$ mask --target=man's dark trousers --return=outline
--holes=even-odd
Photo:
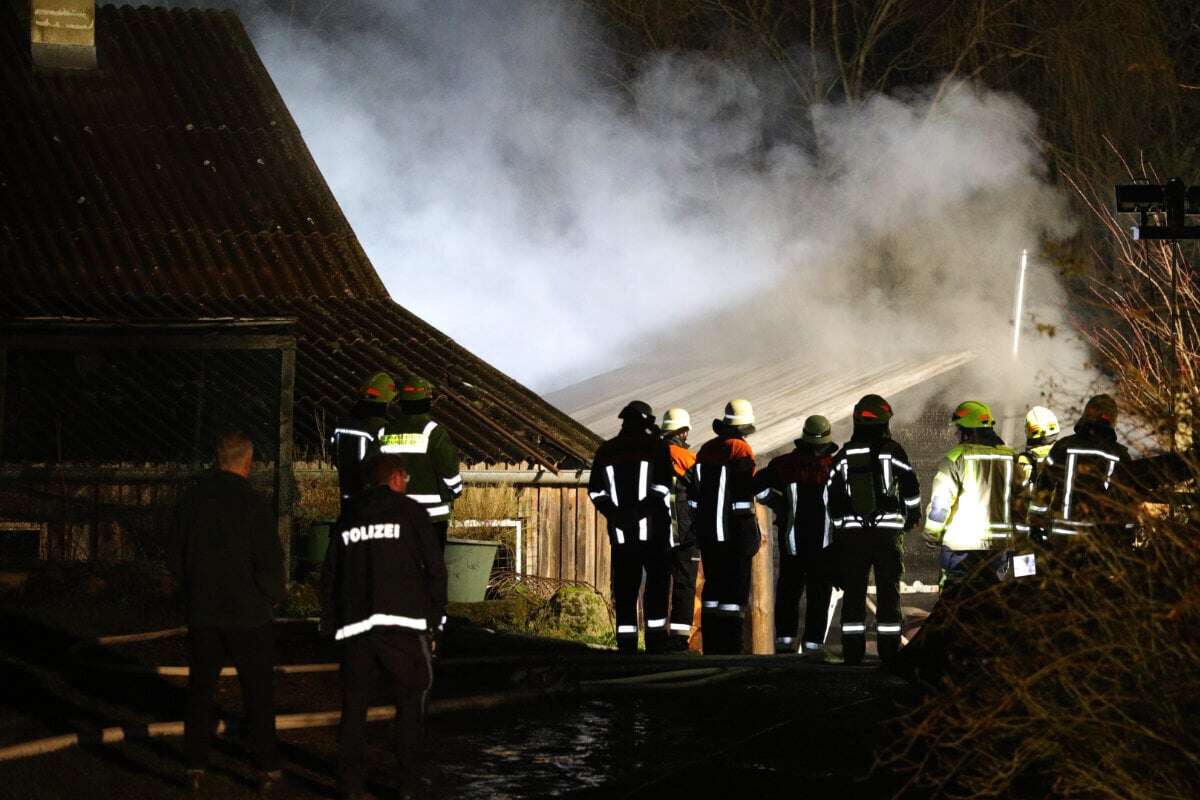
[[[840,555],[841,568],[844,591],[841,621],[844,663],[852,665],[861,663],[865,650],[866,597],[870,574],[873,568],[877,594],[876,624],[878,652],[885,665],[892,664],[898,652],[902,620],[900,604],[900,583],[903,572],[903,533],[897,530],[868,528],[844,532]],[[847,624],[857,626],[856,632],[846,632]]]
[[[803,644],[810,650],[823,646],[828,628],[828,609],[832,591],[827,567],[823,562],[823,550],[814,550],[793,555],[783,552],[779,558],[779,576],[776,589],[775,610],[776,648],[794,652],[800,645],[795,641],[799,622],[799,604],[802,596],[806,597],[806,609],[803,633]]]
[[[189,673],[185,744],[189,768],[204,769],[207,762],[213,728],[213,699],[226,654],[230,656],[237,670],[249,729],[249,744],[257,766],[262,770],[272,771],[280,768],[274,718],[273,693],[273,633],[271,624],[250,628],[189,626]]]
[[[391,695],[397,710],[394,732],[396,754],[403,781],[411,785],[419,779],[423,761],[421,753],[426,702],[433,678],[431,654],[427,635],[395,627],[379,627],[344,640],[340,671],[342,694],[342,717],[339,729],[338,789],[347,794],[361,791],[365,778],[365,725],[372,689],[380,673],[394,685]]]

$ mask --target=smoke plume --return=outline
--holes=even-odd
[[[805,88],[750,53],[743,63],[666,53],[647,59],[631,81],[617,82],[618,64],[601,28],[582,5],[559,2],[358,2],[330,5],[328,25],[317,15],[306,24],[249,2],[235,3],[337,198],[395,299],[510,375],[544,391],[639,358],[736,359],[750,352],[806,349],[816,358],[849,359],[968,349],[980,351],[981,378],[1030,390],[1036,375],[1083,361],[1063,322],[1064,293],[1051,269],[1036,260],[1040,240],[1070,232],[1066,203],[1049,182],[1032,111],[1018,98],[960,82],[848,102],[805,102]],[[1011,367],[1012,304],[1021,249],[1032,251],[1021,368]],[[1034,322],[1056,327],[1054,338],[1036,332]]]

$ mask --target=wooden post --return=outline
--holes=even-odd
[[[278,443],[275,462],[275,492],[278,532],[284,555],[285,572],[290,582],[293,518],[293,431],[295,360],[296,351],[293,344],[280,349],[281,359],[278,419]]]
[[[765,506],[755,503],[759,529],[762,533],[761,545],[752,562],[750,619],[752,635],[751,652],[755,654],[774,654],[774,618],[773,614],[775,589],[774,570],[774,559],[775,539],[772,526],[772,513]]]

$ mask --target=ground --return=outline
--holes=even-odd
[[[801,787],[812,796],[890,798],[901,785],[895,775],[871,772],[872,752],[907,691],[904,683],[869,666],[854,668],[804,662],[793,656],[707,659],[693,656],[631,658],[567,642],[494,634],[463,621],[448,638],[438,673],[429,728],[430,774],[435,798],[580,796],[585,797],[791,797]],[[178,637],[101,649],[86,645],[92,636],[178,625],[170,603],[140,604],[117,597],[76,595],[47,602],[4,602],[0,609],[5,634],[0,644],[0,747],[51,735],[182,718],[183,680],[113,670],[121,665],[182,663],[182,642]],[[177,737],[71,748],[50,754],[0,763],[0,798],[174,797],[183,790],[181,740]],[[280,732],[287,777],[278,797],[333,797],[334,727]],[[278,713],[335,709],[338,705],[336,672],[278,677]],[[236,740],[222,739],[215,749],[207,797],[252,797],[252,773]],[[334,660],[337,652],[305,622],[279,626],[279,663]],[[711,668],[690,686],[653,688],[588,683],[656,671]],[[372,724],[372,793],[386,797],[394,785],[389,768],[387,723]],[[239,715],[236,679],[224,679],[220,701],[223,716]],[[481,696],[499,708],[447,711],[449,702]]]

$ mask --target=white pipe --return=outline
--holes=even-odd
[[[1014,321],[1014,328],[1012,354],[1014,359],[1018,357],[1023,314],[1025,285],[1027,266],[1027,249],[1022,249],[1015,302]]]

